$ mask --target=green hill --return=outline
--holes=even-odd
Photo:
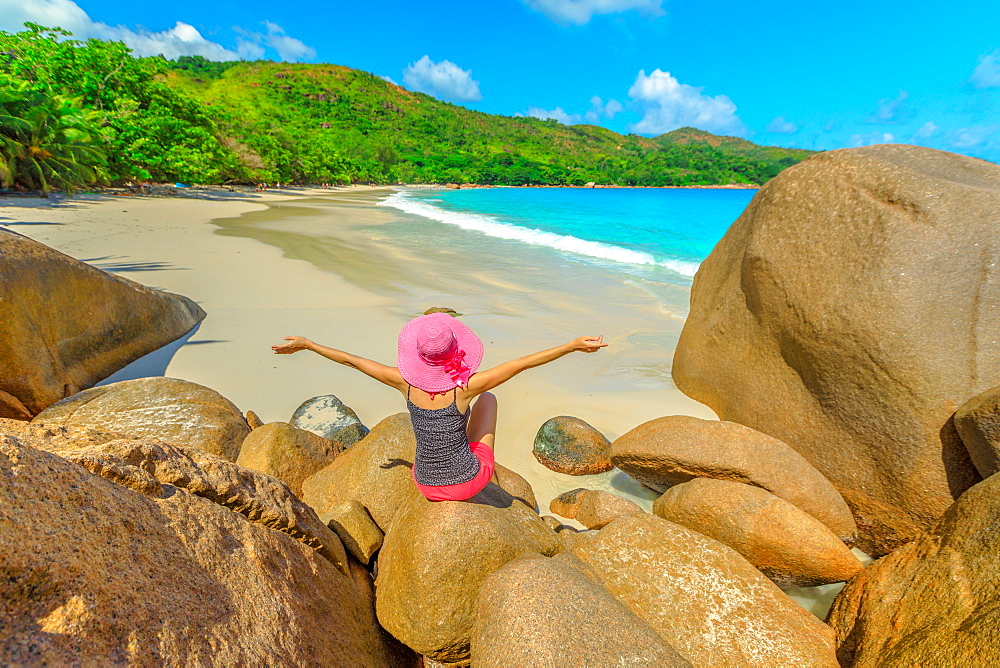
[[[692,127],[684,127],[654,138],[662,146],[708,146],[718,149],[727,155],[744,157],[750,159],[762,161],[779,161],[791,159],[789,164],[793,164],[814,153],[813,151],[758,145],[741,138],[736,137],[715,135]]]
[[[620,134],[592,125],[566,126],[552,120],[484,114],[410,91],[365,72],[339,66],[261,62],[216,64],[182,57],[167,77],[168,84],[206,102],[222,121],[225,134],[243,144],[245,158],[253,164],[278,165],[283,152],[293,150],[302,164],[285,167],[285,178],[308,180],[314,163],[332,150],[362,171],[361,178],[380,181],[527,184],[584,184],[591,181],[627,185],[665,185],[762,183],[787,166],[804,158],[809,152],[754,145],[738,138],[716,136],[687,128],[655,138]]]
[[[405,89],[372,74],[336,65],[259,62],[218,63],[187,56],[175,62],[157,58],[133,58],[123,43],[67,40],[69,34],[31,25],[23,33],[0,33],[0,139],[14,137],[13,143],[0,143],[0,158],[20,155],[0,177],[25,187],[57,183],[62,169],[66,186],[88,180],[179,180],[197,183],[259,180],[308,183],[385,182],[582,185],[588,182],[643,186],[749,183],[760,184],[811,152],[759,146],[735,137],[721,137],[687,127],[655,138],[620,134],[593,125],[566,126],[552,120],[484,114]],[[75,129],[48,137],[46,147],[20,118],[31,112],[44,127],[53,126],[44,118],[58,117]],[[62,168],[66,161],[51,160],[50,175],[29,158],[54,152],[90,163],[76,176]],[[41,98],[47,98],[44,115],[37,112]]]

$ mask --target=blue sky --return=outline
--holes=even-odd
[[[827,149],[887,142],[914,143],[1000,161],[1000,2],[958,0],[948,3],[844,0],[834,3],[667,0],[491,0],[487,2],[377,2],[276,3],[253,0],[213,2],[128,3],[105,0],[0,0],[0,30],[16,30],[24,20],[66,27],[79,35],[123,39],[140,54],[199,54],[215,59],[247,58],[334,63],[370,71],[407,86],[488,113],[550,116],[567,123],[595,123],[617,131],[653,135],[687,124],[772,145]]]

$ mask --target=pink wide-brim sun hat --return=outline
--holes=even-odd
[[[455,369],[464,365],[469,376],[475,372],[483,359],[483,344],[476,334],[465,325],[446,313],[434,313],[415,318],[406,324],[399,334],[397,366],[402,377],[412,386],[428,392],[445,392],[460,385],[455,378]]]

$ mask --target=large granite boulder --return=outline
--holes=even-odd
[[[214,454],[231,461],[236,461],[242,442],[251,431],[238,408],[216,391],[189,381],[162,377],[152,377],[114,383],[89,389],[62,400],[39,413],[34,420],[52,426],[82,427],[140,437],[152,438]]]
[[[471,637],[471,657],[473,665],[484,668],[507,668],[511,666],[533,666],[539,668],[562,668],[566,666],[634,666],[663,667],[692,665],[672,648],[646,623],[580,570],[564,555],[548,558],[530,553],[505,565],[486,579],[479,592],[476,618]]]
[[[322,395],[306,400],[296,409],[288,423],[293,426],[313,433],[324,438],[341,443],[348,447],[359,441],[369,433],[369,429],[363,424],[355,412],[334,395]]]
[[[188,488],[157,482],[144,466],[106,460],[100,475],[34,445],[47,445],[45,435],[0,433],[0,572],[0,598],[5,606],[0,627],[0,663],[7,665],[202,665],[275,665],[413,665],[412,655],[378,627],[369,599],[357,581],[310,546]],[[123,486],[104,478],[104,474],[131,484]],[[170,467],[152,463],[158,474]]]
[[[977,395],[961,406],[954,415],[954,425],[974,464],[982,477],[987,478],[1000,470],[1000,385]]]
[[[757,666],[766,665],[820,666],[837,667],[833,631],[786,596],[779,588],[731,548],[701,534],[648,514],[623,516],[597,532],[587,541],[578,541],[572,549],[611,594],[651,626],[667,643],[695,665]]]
[[[183,336],[205,317],[204,311],[188,298],[148,288],[133,281],[97,269],[5,228],[0,230],[0,285],[4,286],[0,307],[0,416],[27,420],[53,403],[89,387],[141,357]]]
[[[847,581],[863,568],[862,563],[829,528],[797,507],[763,489],[742,483],[704,478],[698,478],[673,486],[654,502],[653,514],[699,532],[733,548],[773,581],[783,587],[804,587]]]
[[[994,475],[965,492],[929,532],[874,563],[850,581],[834,602],[828,619],[838,635],[838,656],[843,664],[861,668],[873,666],[988,666],[1000,664],[1000,580],[1000,476]]]
[[[376,585],[378,618],[384,628],[412,649],[433,660],[449,663],[467,661],[479,589],[486,577],[526,551],[550,556],[563,549],[560,540],[539,516],[492,482],[478,496],[464,502],[429,502],[421,496],[408,502],[387,532],[379,555]]]
[[[274,477],[287,484],[294,494],[301,497],[303,481],[333,461],[339,453],[343,451],[344,445],[282,422],[273,422],[254,429],[243,441],[236,463],[244,467],[253,469]]]
[[[614,467],[609,458],[610,450],[610,443],[606,437],[588,423],[578,418],[567,416],[559,416],[547,420],[539,429],[535,437],[533,447],[533,455],[541,464],[554,471],[571,475],[588,475],[602,473],[610,470]]]
[[[686,416],[668,416],[644,423],[618,438],[612,445],[612,460],[619,468],[646,485],[662,491],[671,485],[688,481],[696,477],[707,477],[750,484],[763,488],[797,506],[825,524],[843,540],[850,540],[856,535],[856,527],[849,508],[834,486],[802,456],[786,444],[772,437],[736,423],[707,420]]]
[[[750,426],[790,444],[835,484],[855,512],[869,551],[880,555],[930,527],[956,497],[980,479],[949,421],[956,408],[995,384],[1000,376],[1000,309],[1000,249],[995,243],[1000,195],[1000,166],[982,160],[914,146],[884,145],[820,153],[788,169],[765,185],[701,266],[693,284],[690,310],[673,361],[673,381],[689,396],[711,407],[721,418]]]
[[[0,434],[14,437],[35,447],[53,452],[110,481],[148,495],[155,495],[162,485],[169,485],[210,500],[257,523],[287,534],[316,550],[346,573],[347,557],[341,541],[319,518],[314,510],[298,499],[281,481],[196,449],[181,447],[154,440],[126,437],[90,430],[0,419]]]

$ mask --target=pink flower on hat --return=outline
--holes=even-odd
[[[413,319],[404,327],[399,336],[397,365],[402,376],[411,385],[428,392],[444,392],[456,387],[465,387],[483,359],[483,345],[479,338],[466,326],[446,313],[434,313]]]

